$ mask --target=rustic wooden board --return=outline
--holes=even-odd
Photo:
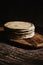
[[[16,47],[8,45],[9,44],[4,43],[0,43],[0,65],[2,64],[3,65],[10,65],[8,64],[15,65],[39,65],[37,64],[42,65],[43,65],[43,48],[34,50],[29,50],[28,48],[28,50]]]
[[[0,27],[0,31],[4,31],[4,28],[2,27]]]
[[[37,33],[36,33],[34,37],[33,38],[22,40],[24,39],[10,39],[11,41],[20,43],[21,44],[27,45],[33,47],[33,46],[37,48],[39,47],[43,47],[43,36]]]
[[[43,48],[34,49],[33,48],[31,49],[29,48],[29,46],[28,46],[28,50],[24,44],[25,48],[22,47],[21,49],[21,45],[18,46],[18,44],[13,41],[13,42],[12,41],[6,41],[6,36],[5,36],[5,32],[3,32],[4,31],[4,29],[1,30],[1,32],[2,34],[0,34],[1,36],[0,39],[1,39],[2,36],[4,40],[1,41],[4,42],[5,39],[6,43],[2,43],[0,42],[0,65],[9,65],[10,64],[10,65],[43,65]],[[33,45],[34,45],[34,43],[33,43],[35,39],[35,38],[38,38],[41,39],[42,41],[40,41],[41,43],[43,42],[43,36],[38,34],[35,34],[35,37],[31,39],[32,40],[31,42],[32,42]],[[29,41],[30,39],[28,39],[26,41]],[[25,41],[23,41],[24,43]],[[39,43],[37,43],[38,45]],[[15,44],[17,45],[15,46]],[[12,47],[11,45],[13,45]],[[37,45],[35,45],[36,47]],[[4,33],[4,34],[3,33]],[[33,39],[34,39],[34,40]],[[37,39],[36,39],[37,40]],[[17,41],[17,40],[16,40]],[[19,41],[20,41],[20,40]],[[33,41],[33,42],[32,42]],[[39,42],[39,41],[38,41]],[[35,44],[36,44],[36,43]]]
[[[37,33],[35,35],[35,36],[29,39],[26,39],[26,40],[20,40],[20,39],[17,39],[15,40],[15,39],[10,39],[10,41],[17,42],[24,45],[27,45],[32,47],[35,47],[38,48],[38,47],[43,47],[43,36]],[[0,31],[1,33],[3,32],[3,33],[6,33],[4,32],[4,28],[3,27],[0,27]],[[3,40],[5,38],[6,39],[6,37],[4,36]],[[2,35],[3,35],[3,34]],[[5,35],[5,34],[4,34]]]

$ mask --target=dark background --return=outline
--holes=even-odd
[[[9,21],[16,20],[28,21],[34,23],[36,27],[36,32],[38,32],[42,34],[43,34],[43,2],[36,2],[24,0],[23,1],[21,0],[15,0],[17,1],[12,1],[8,2],[10,1],[3,2],[5,1],[0,2],[0,26],[3,26],[5,22]]]

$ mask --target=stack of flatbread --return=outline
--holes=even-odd
[[[14,39],[19,39],[17,38],[22,39],[32,38],[35,34],[35,28],[34,24],[33,24],[29,22],[17,21],[10,21],[12,22],[8,22],[4,24],[4,28],[5,26],[6,31],[8,34],[9,38]]]

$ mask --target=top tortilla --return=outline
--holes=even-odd
[[[28,22],[16,21],[10,21],[12,22],[7,22],[4,26],[9,28],[12,29],[27,29],[31,28],[31,26],[35,27],[34,26],[32,23]]]

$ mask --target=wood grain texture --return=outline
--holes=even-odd
[[[19,48],[12,46],[9,45],[4,43],[0,43],[0,64],[7,65],[9,64],[14,65],[38,65],[39,63],[39,65],[43,63],[43,48],[34,50],[29,50],[28,48],[28,50],[20,48]]]
[[[14,42],[12,43],[11,41],[9,41],[8,40],[6,41],[5,32],[2,32],[2,29],[1,32],[0,32],[1,34],[0,35],[1,37],[0,37],[0,40],[2,40],[3,43],[0,42],[0,65],[9,65],[10,64],[10,65],[43,65],[43,47],[41,48],[34,49],[32,48],[30,50],[29,45],[27,49],[25,45],[24,46],[22,45],[23,47],[21,47],[21,45],[19,45]],[[37,40],[37,39],[35,39],[36,37],[39,37],[39,39],[41,39],[42,41],[40,41],[41,42],[43,41],[43,36],[38,34],[35,35],[34,40],[32,38],[30,42],[32,42],[33,41],[34,42],[34,40]],[[29,41],[30,39],[27,40],[25,41]],[[1,39],[3,37],[4,40]],[[4,40],[7,42],[4,42]],[[34,43],[33,44],[34,45]],[[11,45],[13,45],[11,46]],[[36,35],[37,35],[37,36]],[[39,42],[39,41],[38,41]],[[36,42],[35,42],[36,43]],[[37,43],[38,44],[38,43]],[[15,44],[16,44],[16,45]],[[25,48],[24,47],[25,47]]]
[[[33,47],[33,46],[37,48],[39,47],[43,47],[43,36],[37,33],[36,33],[34,37],[26,39],[10,39],[11,41],[20,43],[21,44],[27,45]]]
[[[43,35],[40,35],[41,34],[35,33],[35,36],[29,39],[24,40],[24,39],[16,39],[16,40],[15,39],[10,39],[10,41],[17,42],[24,45],[27,45],[33,47],[33,46],[35,47],[38,48],[38,47],[43,47]],[[3,35],[2,37],[0,37],[0,40],[3,37],[3,39],[5,39],[6,41],[7,35],[6,32],[4,32],[4,28],[3,27],[0,27],[0,30],[2,34],[0,36]],[[2,32],[3,32],[3,33]],[[4,34],[3,34],[4,33]]]

